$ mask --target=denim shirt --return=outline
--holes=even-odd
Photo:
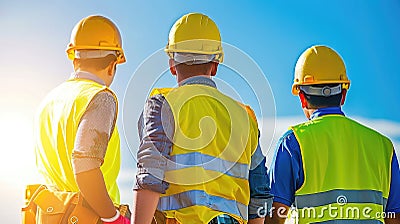
[[[170,157],[171,150],[173,145],[172,141],[174,132],[174,118],[170,107],[164,96],[159,94],[149,98],[145,104],[144,109],[138,121],[138,128],[140,143],[137,157],[138,161],[137,165],[138,169],[136,176],[136,182],[133,189],[146,189],[164,194],[169,185],[167,182],[163,181],[164,173],[167,168],[167,162]],[[265,163],[265,158],[262,153],[259,145],[252,157],[249,175],[250,194],[249,213],[249,219],[257,218],[257,212],[260,208],[271,207],[272,203],[272,195],[270,194],[269,179]],[[215,82],[207,77],[199,76],[195,76],[187,79],[181,82],[180,86],[193,84],[210,86],[216,88]]]

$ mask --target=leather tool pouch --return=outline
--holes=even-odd
[[[22,224],[75,224],[79,223],[90,224],[96,224],[101,223],[100,218],[90,207],[85,201],[80,192],[74,192],[54,191],[49,189],[44,185],[28,185],[26,191],[26,206],[22,210]]]

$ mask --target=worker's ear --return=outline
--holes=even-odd
[[[217,62],[212,62],[211,71],[211,76],[215,76],[216,75],[219,63]]]
[[[344,89],[343,88],[342,93],[341,106],[344,105],[344,104],[346,97],[347,91],[348,90]]]
[[[172,75],[175,76],[177,74],[175,66],[175,61],[173,59],[169,59],[169,68]]]
[[[75,58],[73,61],[74,70],[77,70],[79,65],[78,63],[78,59]]]
[[[108,75],[111,76],[115,75],[116,71],[117,61],[113,61],[113,63],[112,61],[108,67]]]
[[[308,109],[308,103],[304,94],[301,90],[299,93],[299,96],[301,103],[302,108],[304,108]]]

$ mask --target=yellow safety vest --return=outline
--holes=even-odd
[[[35,126],[38,127],[35,134],[35,151],[38,169],[43,175],[47,184],[56,186],[60,190],[65,191],[78,192],[79,189],[75,180],[72,164],[72,155],[77,129],[82,116],[86,110],[88,105],[96,94],[105,90],[115,95],[110,89],[93,81],[82,79],[73,79],[65,82],[56,88],[45,98],[40,107]],[[111,199],[116,204],[120,204],[120,196],[118,187],[116,181],[120,167],[120,140],[117,128],[115,127],[109,142],[103,165],[101,167],[107,189]]]
[[[243,223],[247,223],[248,217],[248,206],[250,198],[250,192],[248,179],[251,157],[257,148],[258,140],[258,127],[253,111],[247,106],[241,104],[220,92],[215,88],[203,85],[187,85],[172,89],[154,89],[150,95],[162,94],[170,105],[175,121],[175,130],[173,138],[173,146],[164,180],[170,184],[165,194],[161,195],[158,206],[158,211],[163,211],[167,218],[173,218],[182,223],[207,223],[217,216],[223,214],[227,214]]]
[[[299,223],[328,223],[332,220],[369,220],[373,223],[384,223],[382,215],[385,210],[390,188],[391,170],[391,161],[394,149],[390,140],[377,132],[341,115],[325,115],[299,125],[292,127],[300,146],[304,173],[304,184],[295,192],[295,205],[297,209],[297,216]]]

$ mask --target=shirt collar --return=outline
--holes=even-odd
[[[329,107],[325,108],[320,108],[313,112],[311,116],[310,115],[310,119],[314,119],[318,117],[320,117],[326,115],[333,114],[340,115],[344,116],[345,115],[341,109],[341,107]]]
[[[92,73],[84,71],[80,71],[76,72],[73,72],[70,77],[70,79],[85,79],[90,80],[102,85],[105,85],[105,82],[97,76]]]
[[[217,87],[214,81],[211,79],[207,77],[201,76],[193,76],[195,77],[191,77],[184,80],[179,84],[179,86],[190,85],[198,84],[199,85],[204,85],[212,87],[217,88]]]

